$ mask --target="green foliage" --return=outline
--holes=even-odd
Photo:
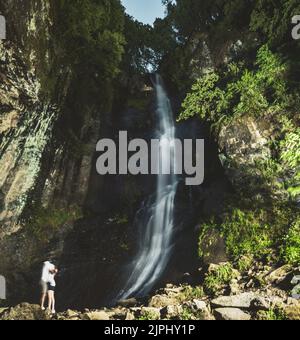
[[[234,208],[233,213],[226,217],[222,225],[222,229],[226,239],[226,244],[229,255],[230,253],[236,260],[242,255],[249,255],[254,254],[258,257],[269,255],[273,244],[270,235],[271,226],[266,221],[266,212],[262,210],[256,212],[248,211],[242,211]]]
[[[206,223],[202,224],[201,228],[201,232],[199,237],[198,248],[198,254],[200,258],[211,255],[206,251],[208,245],[209,248],[215,241],[214,239],[210,239],[214,236],[211,232],[213,230],[217,231],[219,228],[217,224],[217,222],[216,224],[213,218],[209,223]]]
[[[204,287],[199,286],[195,287],[187,286],[185,286],[182,291],[180,295],[180,301],[184,302],[185,301],[191,301],[195,299],[202,299],[205,295],[203,288]]]
[[[300,263],[300,219],[299,217],[289,230],[284,240],[284,246],[282,246],[282,254],[283,258],[287,263],[297,265]]]
[[[285,314],[284,310],[283,310],[279,308],[271,308],[270,310],[266,311],[259,311],[257,315],[257,319],[263,321],[282,321],[287,320],[287,316]]]
[[[185,306],[184,305],[183,310],[179,316],[179,319],[184,321],[197,320],[203,320],[203,313],[199,311],[195,312],[192,308]]]
[[[149,311],[142,311],[142,315],[138,318],[137,319],[137,320],[142,321],[154,321],[159,319],[158,315],[156,313]]]
[[[245,256],[241,256],[238,261],[237,263],[237,267],[240,272],[243,273],[248,272],[251,268],[254,262],[254,258],[253,255],[247,255]]]
[[[31,219],[27,223],[26,229],[28,233],[37,239],[38,241],[45,242],[49,241],[52,235],[58,232],[65,224],[73,222],[81,218],[82,217],[82,213],[80,208],[76,206],[72,206],[67,208],[58,208],[54,206],[45,208],[41,207],[35,210],[32,215]]]
[[[236,278],[237,274],[236,272],[230,263],[226,263],[218,266],[214,269],[207,273],[204,282],[204,289],[207,293],[211,295],[215,295],[219,292],[234,279]]]
[[[88,0],[84,1],[74,0],[59,0],[56,5],[58,16],[56,31],[60,35],[59,39],[66,50],[65,58],[73,65],[88,65],[93,68],[97,68],[103,77],[113,77],[119,73],[118,67],[122,57],[124,42],[123,30],[124,22],[124,12],[118,0]]]
[[[281,143],[281,160],[286,170],[293,173],[293,177],[290,183],[291,187],[290,186],[289,190],[292,196],[297,196],[300,192],[300,147],[300,128],[295,128],[294,130],[290,131],[286,134],[285,138]]]
[[[91,115],[95,112],[99,113],[110,112],[114,96],[114,90],[113,81],[120,72],[120,66],[124,50],[125,41],[123,32],[124,28],[124,9],[121,5],[119,0],[88,0],[84,1],[74,0],[57,0],[54,5],[56,18],[53,29],[56,55],[57,59],[56,63],[62,66],[68,73],[68,79],[72,84],[68,89],[65,112],[61,126],[68,126],[75,137],[82,139],[82,127],[87,126],[91,120]],[[61,136],[66,140],[64,128]]]
[[[278,205],[274,204],[269,207],[269,201],[263,203],[252,200],[248,202],[244,199],[226,212],[224,215],[221,222],[217,223],[213,221],[204,224],[205,234],[210,229],[216,230],[222,234],[225,240],[227,253],[236,264],[238,269],[242,272],[248,271],[255,260],[266,260],[270,263],[275,263],[282,259],[285,263],[296,264],[300,262],[300,235],[299,210],[293,205]],[[203,230],[200,235],[200,241],[203,236]],[[235,207],[238,205],[242,206],[239,208]]]
[[[192,92],[188,94],[182,106],[183,110],[178,120],[187,119],[198,114],[201,119],[217,125],[223,122],[242,115],[251,115],[258,116],[272,112],[278,112],[287,106],[288,100],[286,85],[283,77],[285,73],[286,68],[277,55],[273,54],[267,46],[262,46],[258,52],[256,61],[253,67],[255,71],[248,70],[243,64],[233,63],[229,64],[227,70],[222,73],[212,72],[207,74],[200,78],[192,88]]]
[[[291,34],[291,19],[294,15],[298,15],[300,12],[300,5],[298,0],[276,0],[276,6],[272,0],[258,0],[256,4],[251,16],[250,29],[254,32],[258,32],[261,38],[273,45],[278,45],[285,44],[289,41]]]

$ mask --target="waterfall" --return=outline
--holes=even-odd
[[[141,297],[149,293],[164,272],[170,259],[174,229],[174,203],[177,187],[178,179],[174,172],[175,166],[175,127],[173,113],[171,107],[170,101],[165,90],[160,76],[156,74],[154,84],[156,92],[157,107],[156,112],[159,123],[158,130],[158,139],[160,139],[160,170],[164,169],[171,165],[171,175],[165,175],[160,171],[157,180],[157,185],[156,194],[145,203],[142,209],[138,212],[136,220],[141,231],[138,254],[131,268],[131,274],[127,283],[121,295],[121,299],[125,299],[132,296]]]

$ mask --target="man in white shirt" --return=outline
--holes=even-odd
[[[42,293],[41,298],[41,309],[44,310],[45,310],[45,302],[49,288],[49,284],[52,280],[53,282],[54,277],[52,273],[54,273],[56,269],[54,265],[49,261],[45,261],[47,262],[44,262],[43,267],[41,281],[40,281]]]

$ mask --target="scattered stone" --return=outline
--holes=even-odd
[[[119,306],[127,308],[136,307],[138,305],[138,301],[134,298],[130,298],[132,299],[123,300],[119,301],[118,304]]]
[[[251,302],[251,310],[257,310],[266,311],[270,310],[271,306],[271,302],[266,299],[258,296]]]
[[[79,313],[72,310],[67,310],[65,314],[65,315],[68,319],[72,319],[77,318],[79,317]]]
[[[176,305],[178,302],[178,298],[165,295],[155,295],[154,298],[153,296],[149,302],[149,307],[159,308],[163,308],[172,305]]]
[[[229,307],[245,309],[249,309],[251,306],[252,301],[257,297],[257,295],[253,293],[243,293],[238,295],[232,296],[226,296],[220,297],[215,299],[211,302],[214,307]]]
[[[292,274],[293,270],[293,268],[289,265],[285,265],[273,271],[266,276],[265,279],[268,283],[273,284],[279,284],[286,280],[289,275]]]
[[[133,313],[129,312],[127,312],[125,319],[127,321],[131,321],[135,320],[135,317]]]
[[[193,302],[194,305],[196,310],[202,311],[207,310],[207,307],[206,302],[205,302],[201,300],[194,299]]]
[[[218,308],[220,309],[216,309],[214,312],[215,315],[217,320],[221,320],[238,321],[247,321],[251,320],[251,318],[250,314],[248,314],[239,309],[235,308]]]
[[[169,305],[161,310],[161,315],[163,319],[179,319],[181,314],[183,313],[183,307],[179,305]]]
[[[284,312],[288,320],[300,320],[300,301],[298,301],[296,302],[298,303],[287,306],[284,310]]]
[[[46,320],[50,320],[51,318],[49,315],[41,310],[40,306],[36,305],[31,305],[27,303],[23,303],[13,308],[11,308],[3,312],[1,316],[1,320],[8,320],[23,321],[38,320],[42,321]]]
[[[299,301],[300,297],[300,276],[298,275],[299,276],[294,276],[291,282],[292,285],[296,285],[292,290],[291,294],[293,298],[298,299]]]
[[[106,321],[110,320],[109,314],[103,311],[94,311],[96,312],[91,312],[84,314],[84,318],[85,320],[96,321]]]
[[[195,312],[199,315],[201,315],[201,320],[213,320],[215,319],[211,313],[205,301],[195,299],[190,303],[186,303],[185,305],[189,308]]]
[[[236,295],[241,293],[241,288],[239,284],[238,280],[235,279],[231,281],[230,286],[230,291],[232,295]]]

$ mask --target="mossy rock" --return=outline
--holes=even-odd
[[[284,311],[285,314],[287,319],[290,320],[300,320],[300,301],[297,303],[292,305],[285,308]]]

